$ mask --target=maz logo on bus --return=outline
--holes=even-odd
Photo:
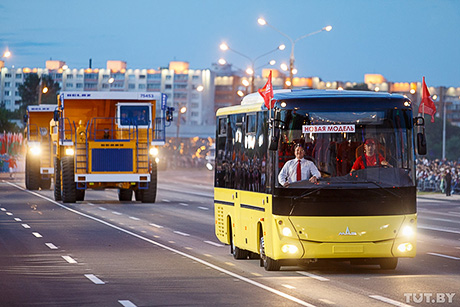
[[[355,236],[358,234],[355,232],[350,232],[349,227],[347,227],[345,232],[339,232],[339,235],[350,236]]]
[[[349,124],[347,125],[303,125],[302,128],[302,133],[355,133],[355,125],[353,124]]]

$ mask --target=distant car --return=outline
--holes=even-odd
[[[215,146],[212,146],[208,152],[205,158],[206,162],[206,168],[211,171],[214,169],[215,161]]]

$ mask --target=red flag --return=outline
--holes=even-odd
[[[436,112],[436,107],[432,99],[426,84],[425,81],[425,77],[423,77],[422,93],[422,97],[418,112],[423,114],[423,117],[425,113],[431,115],[431,122],[434,123],[434,116]]]
[[[273,97],[274,97],[272,83],[272,71],[270,71],[267,82],[263,88],[258,90],[259,94],[263,97],[265,102],[265,106],[269,109],[273,108],[274,104]]]

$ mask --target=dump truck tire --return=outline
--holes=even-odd
[[[150,181],[148,184],[148,188],[142,190],[142,202],[145,203],[155,203],[157,190],[157,165],[155,161],[153,161],[150,176]]]
[[[76,203],[77,194],[75,181],[74,174],[74,163],[73,156],[64,156],[61,160],[62,182],[62,201],[65,203]]]
[[[118,189],[118,195],[119,201],[130,201],[132,200],[132,196],[133,192],[131,189]]]
[[[41,181],[40,176],[40,169],[39,158],[31,156],[28,153],[26,156],[26,188],[29,190],[38,190],[40,186]]]
[[[56,157],[55,156],[54,163],[54,199],[57,201],[61,201],[62,199],[62,194],[61,196],[62,191],[61,182],[61,167],[60,160]]]

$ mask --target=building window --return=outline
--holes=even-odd
[[[174,88],[177,89],[185,89],[187,88],[187,84],[174,84]]]
[[[161,78],[161,74],[148,74],[147,77],[147,79],[153,79],[160,80]]]
[[[145,89],[146,87],[146,85],[144,84],[139,84],[138,87],[138,89]]]
[[[83,74],[77,74],[77,78],[83,78]]]
[[[62,79],[62,73],[57,73],[55,76],[56,79]]]
[[[70,74],[65,77],[68,79],[73,79],[73,75],[71,74]]]
[[[10,73],[6,73],[5,76],[5,78],[11,78],[12,76],[12,74]]]
[[[11,91],[5,91],[4,94],[4,96],[11,96]]]
[[[147,89],[154,89],[159,90],[161,89],[161,85],[159,83],[157,84],[147,84]]]
[[[15,91],[15,96],[18,96],[16,97],[20,96],[19,91]]]
[[[81,83],[77,83],[76,86],[76,88],[83,88],[83,84]]]
[[[16,79],[21,79],[22,78],[22,74],[16,74]]]
[[[135,84],[129,84],[128,87],[128,89],[135,89]]]
[[[172,85],[170,84],[166,84],[165,87],[165,89],[171,89],[172,87]]]
[[[171,75],[167,75],[165,79],[167,80],[171,80]]]
[[[16,100],[15,103],[15,105],[21,105],[21,100]]]
[[[147,77],[144,75],[139,75],[139,79],[144,79]]]
[[[5,82],[4,85],[6,87],[11,87],[11,83],[9,82]]]
[[[200,79],[199,78],[199,76],[195,75],[191,78],[194,80]]]
[[[73,83],[66,83],[66,88],[73,88]]]

